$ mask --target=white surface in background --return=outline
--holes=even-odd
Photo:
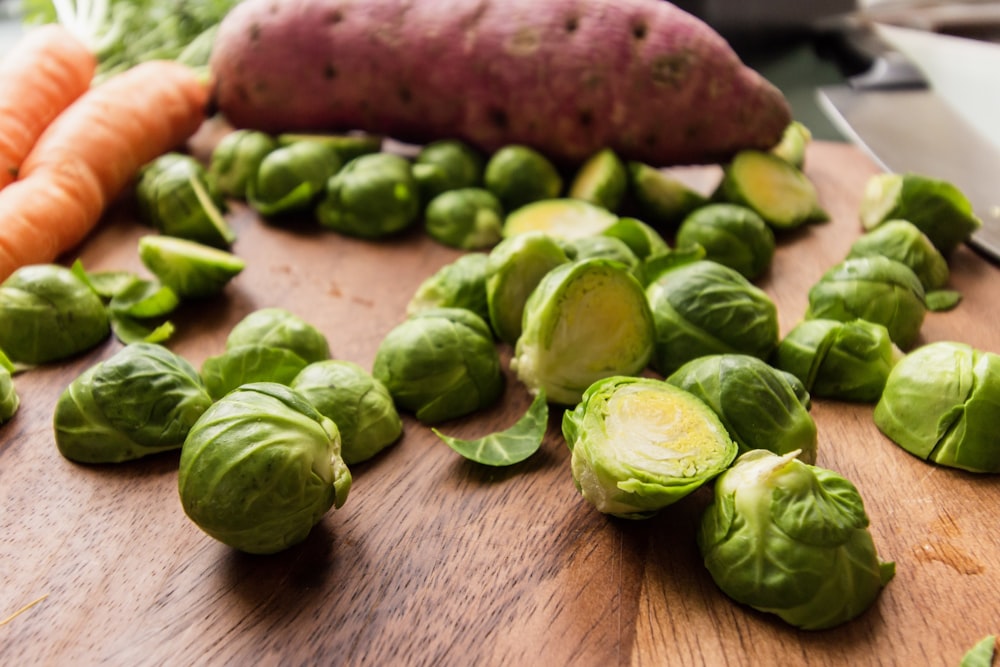
[[[891,45],[906,56],[921,69],[934,89],[985,138],[1000,148],[1000,44],[894,26],[878,25],[878,33]]]

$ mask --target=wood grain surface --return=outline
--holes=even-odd
[[[240,554],[204,535],[182,512],[176,491],[177,453],[115,466],[79,466],[59,456],[50,426],[55,402],[63,388],[84,369],[115,352],[120,345],[112,340],[83,357],[15,376],[23,407],[0,436],[0,665],[636,665],[956,665],[966,649],[987,634],[1000,632],[999,479],[930,466],[887,441],[871,422],[872,406],[816,400],[812,411],[819,429],[818,463],[851,478],[864,497],[880,557],[897,562],[897,575],[867,614],[828,632],[802,632],[727,599],[714,585],[698,557],[693,531],[710,492],[705,488],[650,520],[633,522],[604,517],[583,501],[573,486],[556,409],[540,452],[510,469],[490,469],[464,460],[408,416],[402,440],[371,461],[352,468],[354,483],[346,506],[327,515],[304,543],[269,558]],[[221,298],[182,307],[171,347],[197,365],[220,350],[230,327],[254,308],[280,305],[308,319],[327,335],[334,355],[370,368],[379,340],[404,317],[404,308],[418,282],[458,255],[419,232],[381,244],[349,239],[304,224],[296,228],[270,226],[236,205],[229,215],[239,237],[233,249],[249,264]],[[860,232],[856,211],[863,184],[876,167],[848,144],[815,143],[805,166],[833,220],[780,238],[773,268],[760,283],[775,300],[783,333],[802,317],[808,288],[843,255]],[[952,286],[965,296],[955,311],[928,315],[920,342],[959,340],[1000,353],[1000,271],[963,246],[952,259]],[[117,206],[81,250],[86,268],[142,270],[135,243],[144,232],[126,202]],[[468,438],[507,426],[521,414],[531,399],[510,375],[502,403],[487,412],[442,425],[446,433]]]

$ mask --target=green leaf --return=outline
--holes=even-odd
[[[925,298],[927,309],[933,312],[941,312],[948,311],[956,307],[962,299],[962,295],[958,291],[952,290],[934,290],[926,293]]]
[[[179,299],[173,290],[156,281],[136,279],[113,296],[109,304],[109,308],[112,313],[137,318],[146,318],[161,317],[169,314],[174,311],[179,304]]]
[[[140,342],[157,343],[162,343],[169,339],[175,330],[174,325],[168,321],[164,322],[153,328],[125,314],[112,312],[110,318],[113,333],[122,343],[127,344]]]
[[[975,644],[963,657],[960,663],[959,667],[989,667],[992,665],[996,647],[996,636],[991,634],[985,637]]]
[[[489,434],[481,438],[470,440],[465,440],[445,435],[435,428],[431,430],[444,442],[459,454],[468,459],[486,465],[500,467],[512,465],[524,461],[539,449],[546,431],[548,420],[548,406],[544,390],[540,390],[522,417],[513,425],[505,430]]]

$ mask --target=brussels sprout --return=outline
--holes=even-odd
[[[602,512],[624,518],[645,518],[688,495],[723,471],[736,457],[737,447],[714,412],[694,395],[664,382],[649,378],[612,376],[596,382],[585,391],[579,404],[563,414],[562,431],[571,452],[571,467],[574,483],[584,498]]]
[[[507,212],[511,212],[534,201],[559,197],[563,189],[563,180],[553,163],[547,158],[536,150],[522,145],[510,145],[499,149],[489,159],[484,170],[483,181],[486,188],[495,194]]]
[[[237,275],[245,268],[245,261],[226,251],[183,239],[165,236],[146,235],[140,238],[138,244],[138,253],[141,261],[160,281],[183,299],[194,298],[203,298],[216,295]]]
[[[654,368],[666,376],[694,358],[711,354],[740,353],[767,359],[779,342],[777,308],[768,295],[736,271],[710,260],[703,259],[682,264],[662,273],[646,289],[656,328],[656,342],[652,360]]]
[[[194,423],[181,449],[178,479],[179,498],[186,515],[207,534],[234,549],[255,554],[274,554],[302,541],[330,509],[345,504],[353,478],[340,453],[340,436],[336,425],[294,391],[276,383],[254,383],[242,386],[215,403]]]
[[[622,203],[628,187],[628,172],[624,163],[613,150],[606,148],[595,153],[582,164],[572,180],[567,193],[568,197],[585,200],[613,212],[617,210]]]
[[[279,145],[284,146],[303,141],[314,141],[323,143],[331,148],[339,156],[342,165],[361,155],[372,154],[381,151],[383,144],[383,137],[359,131],[352,131],[344,133],[298,133],[292,132],[279,134],[277,138]]]
[[[207,173],[214,181],[220,193],[224,195],[241,199],[246,197],[247,184],[256,174],[265,156],[278,147],[276,138],[264,132],[247,129],[238,129],[224,135],[216,145],[211,154]]]
[[[827,221],[830,217],[820,204],[815,186],[799,168],[774,154],[757,150],[745,150],[739,152],[726,167],[717,194],[722,200],[750,207],[775,229],[792,229],[807,223]]]
[[[950,273],[946,259],[934,246],[930,239],[913,224],[905,220],[891,220],[882,223],[874,229],[860,236],[852,245],[847,255],[848,259],[873,256],[884,256],[907,265],[917,276],[926,291],[939,289],[947,283]]]
[[[948,182],[914,174],[883,173],[871,177],[865,187],[859,213],[863,229],[871,230],[887,221],[901,219],[909,221],[921,230],[946,258],[974,232],[982,226],[982,221],[976,216],[968,199],[958,188]]]
[[[863,320],[847,322],[825,319],[811,319],[800,322],[781,340],[773,356],[774,365],[800,379],[812,396],[873,403],[879,399],[890,371],[903,355],[902,351],[893,343],[887,329],[883,325]]]
[[[110,321],[105,305],[94,290],[71,270],[58,265],[42,264],[22,267],[9,276],[0,286],[0,346],[12,361],[29,365],[42,364],[67,358],[94,347],[110,335]]]
[[[916,341],[926,314],[925,293],[920,281],[910,268],[899,262],[879,255],[845,260],[828,270],[809,291],[805,319],[832,319],[846,322],[861,319],[880,324],[886,327],[893,342],[905,351]]]
[[[673,228],[687,215],[708,201],[706,197],[669,172],[643,163],[632,161],[627,164],[629,176],[629,188],[640,218],[659,228]]]
[[[641,261],[650,257],[671,251],[668,243],[652,226],[636,218],[628,217],[622,217],[599,233],[622,240]]]
[[[328,181],[325,195],[316,208],[316,216],[323,227],[348,235],[371,239],[382,238],[402,231],[415,222],[422,211],[420,194],[408,160],[398,155],[387,153],[372,153],[353,159]]]
[[[485,320],[489,320],[486,285],[488,258],[487,253],[469,253],[444,266],[420,284],[407,306],[407,314],[411,315],[423,310],[445,307],[463,308],[471,311]]]
[[[321,141],[302,140],[278,147],[264,157],[255,173],[246,185],[246,198],[251,207],[265,217],[310,210],[323,194],[328,180],[338,172],[342,166],[341,158],[330,145]]]
[[[897,363],[889,375],[882,395],[874,410],[874,423],[890,440],[917,457],[939,465],[963,469],[972,472],[1000,472],[1000,448],[996,436],[997,425],[1000,421],[1000,355],[978,350],[965,343],[942,341],[927,344],[908,354]]]
[[[330,359],[309,364],[291,382],[290,387],[302,395],[323,415],[334,421],[340,433],[343,459],[349,466],[369,459],[398,440],[402,433],[403,424],[387,388],[359,365],[349,361]]]
[[[6,365],[0,364],[0,425],[4,424],[12,418],[19,408],[20,400],[13,382],[11,371]]]
[[[330,358],[328,342],[324,335],[312,325],[288,311],[280,308],[264,308],[252,312],[234,326],[226,340],[225,350],[220,354],[206,358],[202,364],[201,375],[211,396],[217,399],[244,384],[255,382],[270,382],[288,385],[308,364]]]
[[[191,427],[210,405],[211,400],[196,371],[185,359],[157,344],[136,343],[125,346],[110,358],[91,367],[70,383],[58,400],[53,419],[56,445],[64,457],[83,463],[105,463],[125,461],[180,448]]]
[[[595,258],[560,265],[545,275],[526,301],[523,316],[523,331],[516,343],[511,368],[532,393],[543,388],[550,402],[567,405],[576,404],[587,388],[597,380],[614,375],[636,375],[646,367],[652,354],[654,339],[653,319],[641,285],[620,262]]]
[[[717,203],[699,208],[685,218],[678,229],[674,244],[679,248],[700,244],[705,250],[705,257],[736,270],[749,280],[754,280],[763,274],[771,264],[775,250],[775,239],[773,231],[759,215],[747,207],[735,204]]]
[[[503,236],[508,238],[520,234],[533,231],[539,231],[560,239],[567,240],[581,238],[601,234],[619,221],[616,215],[603,208],[579,199],[561,198],[550,198],[529,203],[509,213],[506,218],[502,230]]]
[[[631,273],[635,274],[639,271],[641,264],[640,260],[625,242],[612,236],[598,235],[567,240],[562,243],[567,255],[571,261],[576,261],[593,258],[602,258],[619,262]]]
[[[771,152],[781,158],[800,169],[804,166],[806,150],[812,139],[812,134],[808,127],[798,121],[792,121],[785,129],[778,144],[771,148]]]
[[[192,156],[178,153],[167,153],[153,160],[140,171],[135,190],[138,211],[141,219],[164,234],[187,239],[215,247],[229,247],[237,236],[223,216],[224,202],[203,165]]]
[[[556,267],[569,261],[563,248],[554,238],[542,232],[526,232],[504,240],[488,254],[486,286],[489,319],[494,331],[499,339],[513,345],[521,334],[524,305],[531,293],[546,274]]]
[[[414,167],[421,165],[432,165],[438,168],[444,177],[442,183],[443,191],[467,188],[479,188],[483,183],[486,160],[485,156],[467,143],[453,139],[445,139],[431,142],[423,146],[414,159]]]
[[[445,191],[431,200],[425,211],[425,228],[429,236],[442,244],[459,249],[474,250],[492,247],[501,240],[504,214],[499,201],[490,191],[480,188],[469,187]]]
[[[502,393],[503,379],[498,352],[494,344],[491,330],[483,319],[471,311],[459,308],[440,308],[420,311],[393,328],[380,343],[373,364],[372,375],[386,386],[398,407],[413,412],[418,420],[427,425],[462,416],[495,403]]]
[[[703,515],[696,538],[706,566],[719,589],[736,601],[775,615],[801,629],[824,629],[843,624],[867,610],[894,574],[894,563],[880,561],[869,528],[869,520],[857,487],[838,473],[797,460],[794,451],[781,456],[765,450],[753,450],[742,455],[715,481],[713,499]]]
[[[738,443],[740,454],[753,449],[764,449],[780,455],[797,450],[800,459],[808,463],[815,463],[818,437],[816,425],[808,410],[808,404],[803,403],[788,375],[776,369],[757,357],[740,354],[706,355],[690,361],[666,378],[667,382],[691,393],[700,399],[716,413],[729,434]]]

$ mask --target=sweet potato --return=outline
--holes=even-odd
[[[363,130],[417,143],[448,137],[462,139],[488,153],[512,142],[532,146],[558,162],[578,163],[602,148],[610,148],[623,158],[660,166],[720,162],[744,148],[768,148],[777,143],[791,119],[788,104],[781,92],[740,60],[725,39],[699,19],[661,0],[244,0],[222,22],[210,62],[217,108],[233,125],[270,131]]]

